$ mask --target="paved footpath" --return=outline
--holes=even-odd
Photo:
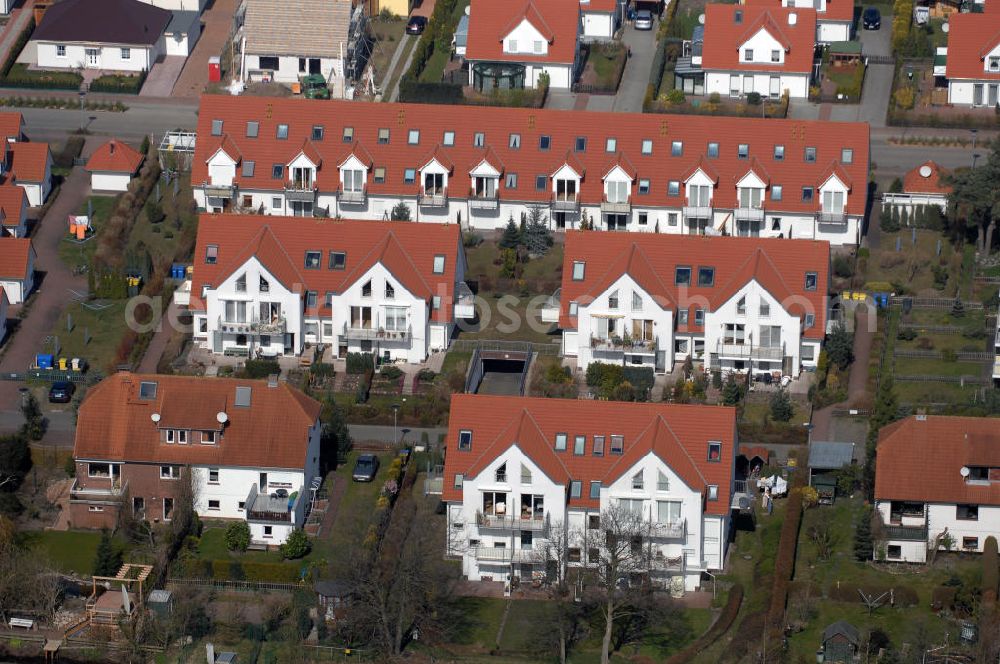
[[[180,309],[172,299],[161,319],[160,327],[155,333],[148,346],[142,361],[138,368],[138,373],[156,373],[159,362],[174,330],[171,322],[177,319]]]
[[[850,369],[848,383],[848,397],[847,401],[814,411],[812,421],[811,440],[824,441],[831,440],[833,411],[838,409],[842,410],[857,405],[865,397],[867,383],[869,359],[875,330],[868,330],[867,308],[859,305],[856,310],[855,323],[854,343],[853,347],[854,359]],[[852,441],[860,443],[865,441]]]

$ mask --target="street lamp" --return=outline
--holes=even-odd
[[[394,418],[394,430],[393,445],[398,444],[397,433],[397,419],[398,413],[401,407],[400,403],[393,403],[391,406],[393,412]]]
[[[977,152],[974,152],[972,156],[973,160],[972,167],[975,170],[978,159],[981,155]]]
[[[970,131],[972,135],[972,148],[974,152],[976,148],[976,143],[978,131],[979,130],[975,128],[971,128]]]

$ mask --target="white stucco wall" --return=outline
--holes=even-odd
[[[759,93],[763,97],[770,96],[772,77],[778,77],[779,81],[777,97],[787,90],[790,98],[803,99],[808,97],[808,86],[809,76],[805,74],[791,74],[777,71],[773,72],[760,72],[748,73],[742,72],[705,70],[705,94],[717,93],[725,97],[730,96],[731,92],[730,84],[731,76],[736,74],[740,79],[739,89],[741,97],[750,91]]]
[[[272,70],[275,81],[286,83],[297,82],[300,77],[309,73],[308,66],[304,72],[299,70],[299,59],[314,57],[304,53],[300,56],[296,55],[292,56],[284,55],[278,56],[278,69]],[[336,77],[342,77],[344,72],[343,67],[343,59],[320,57],[320,74],[328,81]],[[260,56],[267,56],[272,54],[255,54],[247,53],[246,58],[246,68],[248,76],[251,80],[261,80],[261,75],[253,72],[261,71]],[[346,55],[347,46],[345,43],[344,47]]]
[[[36,42],[37,51],[36,62],[39,67],[45,69],[77,69],[82,68],[114,71],[137,72],[150,69],[158,56],[165,52],[165,41],[161,34],[160,40],[154,46],[126,45],[90,45],[65,43],[65,56],[57,56],[57,42]],[[100,51],[97,64],[90,64],[85,51],[91,48],[96,48]],[[122,48],[128,48],[130,56],[127,60],[122,58]]]
[[[95,191],[111,191],[122,192],[127,191],[128,185],[131,179],[130,174],[101,172],[96,171],[91,173],[91,188]]]
[[[614,35],[614,30],[615,22],[612,14],[600,12],[590,12],[584,11],[582,14],[582,34],[584,38],[599,40],[610,40]]]

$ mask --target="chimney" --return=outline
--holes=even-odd
[[[115,151],[116,143],[115,139],[112,139],[109,143],[109,148],[110,154],[112,154],[113,155]]]

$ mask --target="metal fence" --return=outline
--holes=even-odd
[[[267,591],[291,592],[304,586],[296,583],[278,582],[269,582],[246,580],[204,579],[191,579],[171,578],[167,583],[168,588],[171,585],[213,588],[246,592]]]
[[[541,355],[558,356],[561,346],[557,343],[546,343],[548,344],[519,341],[464,339],[459,339],[452,342],[450,350],[461,352],[474,352],[477,348],[482,351],[525,352]]]
[[[890,304],[897,305],[903,305],[904,301],[909,301],[912,307],[917,308],[952,308],[955,303],[955,298],[916,297],[908,296],[892,296],[890,299]],[[970,300],[961,300],[965,309],[984,309],[983,303]]]
[[[957,383],[963,385],[987,385],[992,383],[991,379],[980,376],[963,375],[961,376],[946,376],[926,374],[916,374],[912,375],[895,375],[893,379],[897,382],[927,382],[950,383]]]
[[[894,349],[894,357],[917,359],[923,358],[934,359],[943,359],[944,355],[943,351],[932,350],[910,349]],[[954,356],[957,361],[980,362],[993,361],[995,357],[993,353],[983,352],[959,351],[954,353]]]

